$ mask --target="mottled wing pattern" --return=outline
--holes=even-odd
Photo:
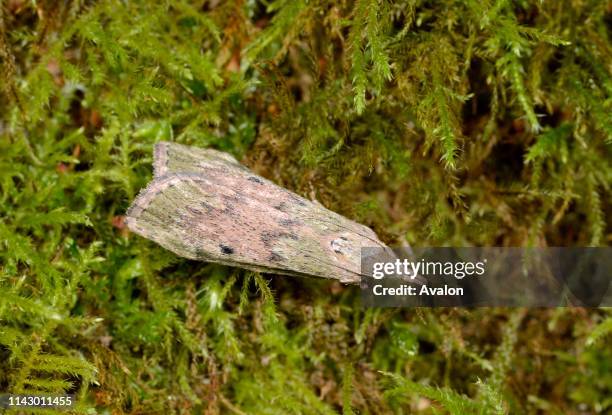
[[[181,256],[193,259],[220,263],[260,271],[294,275],[310,275],[336,279],[346,283],[358,283],[360,279],[360,253],[362,247],[384,246],[372,230],[297,195],[253,173],[228,154],[208,149],[202,149],[164,142],[156,145],[154,161],[155,178],[136,199],[127,214],[127,224],[132,231],[155,242]]]

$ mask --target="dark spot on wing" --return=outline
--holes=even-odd
[[[235,213],[235,206],[244,203],[244,202],[243,198],[239,195],[222,195],[222,197],[224,201],[224,208],[222,209],[222,213],[225,214],[230,215],[234,215]]]
[[[292,195],[292,199],[300,206],[306,206],[306,204],[302,198],[293,194],[290,195]]]
[[[196,208],[190,207],[192,206],[187,206],[186,209],[188,212],[192,214],[197,216],[201,216],[203,213],[204,212]]]
[[[288,190],[285,190],[284,193],[286,194],[287,198],[291,200],[291,202],[292,202],[300,206],[306,206],[306,203],[302,197]]]
[[[230,215],[230,216],[235,214],[235,210],[233,206],[234,205],[228,204],[221,210],[222,213],[226,215]]]
[[[227,203],[230,204],[237,204],[242,203],[244,202],[244,198],[239,194],[234,194],[230,195],[222,195],[223,200]]]
[[[344,253],[342,249],[342,244],[337,241],[339,240],[337,239],[330,241],[330,245],[332,249],[335,253],[341,254],[345,254]],[[346,240],[346,238],[342,237],[339,238],[339,239]]]
[[[211,205],[206,202],[200,202],[200,206],[205,209],[207,213],[211,213],[214,209],[212,205]]]
[[[221,244],[219,246],[222,253],[228,255],[230,255],[234,253],[234,249],[231,247]]]
[[[281,238],[288,238],[293,240],[297,240],[299,239],[297,235],[293,233],[280,231],[272,232],[268,232],[266,231],[261,233],[260,239],[266,248],[270,248],[273,242]]]
[[[274,237],[272,232],[262,232],[261,236],[260,234],[260,239],[264,245],[265,247],[270,248],[270,244]]]
[[[263,185],[264,183],[262,180],[255,176],[251,176],[247,178],[249,179],[247,180],[254,182],[258,184]]]
[[[282,219],[277,222],[282,226],[287,227],[295,226],[301,224],[301,221],[293,219]]]
[[[286,206],[287,206],[285,202],[281,202],[281,203],[273,207],[276,209],[282,212],[285,212]]]
[[[268,256],[267,260],[271,262],[280,262],[286,260],[282,256],[278,254],[273,252]]]

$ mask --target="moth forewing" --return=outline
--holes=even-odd
[[[310,275],[336,279],[346,283],[359,283],[361,276],[361,247],[385,246],[369,228],[352,221],[254,174],[229,155],[213,150],[206,150],[169,143],[160,143],[156,147],[154,155],[155,178],[134,201],[127,214],[127,224],[130,230],[161,245],[180,256],[261,271],[292,275]]]
[[[219,179],[219,183],[235,189],[240,188],[243,194],[272,205],[277,209],[296,216],[305,216],[321,222],[330,222],[346,229],[360,234],[371,241],[374,246],[382,244],[374,232],[369,228],[348,219],[334,212],[327,209],[318,203],[314,203],[290,191],[276,185],[272,182],[255,174],[239,163],[229,154],[211,149],[204,149],[166,142],[161,142],[155,145],[155,164],[156,175],[185,172],[192,173],[200,173],[212,180]]]

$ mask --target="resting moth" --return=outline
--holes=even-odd
[[[126,224],[131,231],[155,242],[182,257],[240,267],[256,271],[290,275],[306,275],[335,279],[345,283],[359,284],[361,277],[361,247],[382,247],[388,249],[371,229],[344,217],[256,175],[229,154],[210,149],[204,149],[161,141],[154,148],[154,178],[135,200],[127,213]]]

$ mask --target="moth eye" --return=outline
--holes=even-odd
[[[223,254],[225,254],[229,255],[234,253],[234,249],[231,247],[224,245],[220,244],[222,245],[219,245],[220,249]]]

